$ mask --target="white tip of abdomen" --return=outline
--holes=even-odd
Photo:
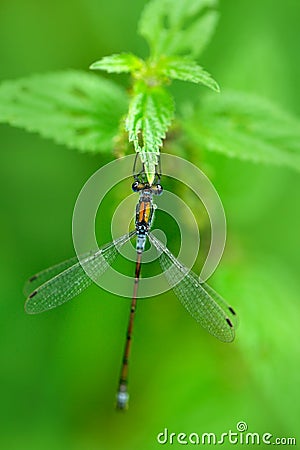
[[[116,408],[122,410],[126,409],[128,408],[129,394],[126,392],[120,392],[120,390],[117,394],[117,401]]]

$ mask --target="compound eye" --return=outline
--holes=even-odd
[[[136,181],[132,184],[132,189],[134,192],[138,192],[139,190],[139,183],[140,182]]]
[[[163,189],[162,185],[158,184],[157,183],[156,188],[157,192],[156,193],[157,195],[161,195],[163,193]]]

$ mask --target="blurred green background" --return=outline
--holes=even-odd
[[[251,432],[271,432],[275,437],[294,436],[300,440],[299,351],[300,334],[299,319],[299,199],[300,177],[296,172],[239,161],[216,154],[208,154],[199,162],[216,186],[224,205],[228,223],[228,240],[224,257],[211,282],[239,312],[240,322],[236,341],[229,345],[222,344],[199,328],[183,309],[172,293],[139,303],[130,373],[131,408],[124,414],[116,412],[113,404],[118,377],[129,306],[128,300],[112,296],[94,286],[77,299],[62,307],[39,316],[26,316],[23,309],[22,287],[25,279],[37,271],[73,255],[71,228],[73,206],[83,184],[95,170],[110,160],[110,156],[80,154],[17,129],[1,126],[0,178],[1,188],[1,231],[0,400],[0,448],[12,450],[54,450],[157,449],[156,435],[166,427],[171,432],[224,432],[236,429],[236,422],[245,420]],[[87,70],[90,63],[109,53],[132,51],[144,56],[147,51],[145,42],[136,35],[136,25],[145,1],[135,0],[130,2],[85,0],[43,2],[35,0],[0,0],[0,41],[1,79],[13,79],[36,73],[72,68]],[[269,98],[293,113],[300,114],[299,76],[300,4],[297,0],[235,1],[221,1],[221,18],[215,37],[201,59],[201,64],[214,75],[222,87],[252,92]],[[203,89],[178,83],[173,88],[180,100],[196,95]],[[102,216],[103,228],[108,226],[114,205],[113,201]],[[127,77],[112,76],[114,80],[127,84]],[[117,190],[114,199],[117,206],[119,199]],[[103,242],[109,238],[103,231]]]

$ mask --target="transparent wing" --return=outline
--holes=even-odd
[[[23,292],[26,297],[43,284],[47,281],[54,277],[61,272],[62,272],[78,262],[77,256],[76,256],[57,264],[38,273],[34,275],[29,279],[26,282],[24,286]],[[80,255],[80,259],[84,259],[86,257],[95,253],[91,251],[84,255]]]
[[[227,315],[234,327],[236,329],[238,325],[238,317],[235,311],[212,287],[207,284],[207,283],[204,282],[200,284],[205,290],[213,299],[224,311]]]
[[[33,283],[40,286],[31,292],[26,301],[25,306],[25,311],[30,314],[40,313],[58,306],[70,300],[79,294],[92,284],[92,279],[87,275],[86,271],[95,278],[99,278],[113,262],[118,254],[118,249],[126,243],[135,233],[135,230],[106,245],[99,249],[95,252],[91,252],[79,258],[80,263],[77,258],[72,258],[57,265],[43,271],[31,278]],[[40,279],[42,284],[38,283]],[[26,286],[26,290],[28,285],[29,281]]]
[[[224,342],[229,342],[233,341],[235,335],[234,330],[234,322],[231,318],[236,316],[234,310],[209,286],[205,283],[200,283],[198,276],[181,264],[167,248],[151,233],[148,237],[160,254],[159,259],[160,263],[168,282],[176,295],[182,304],[196,321],[211,334]]]

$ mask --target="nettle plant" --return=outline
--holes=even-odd
[[[77,150],[96,153],[111,152],[120,155],[127,153],[132,142],[144,165],[149,182],[153,181],[160,150],[174,118],[174,99],[167,89],[172,79],[205,85],[215,93],[201,97],[198,102],[187,98],[185,108],[176,114],[176,134],[182,147],[186,141],[202,150],[219,152],[231,157],[272,164],[288,166],[300,170],[299,145],[300,129],[298,120],[266,101],[248,94],[226,92],[219,95],[219,86],[209,73],[198,64],[197,59],[212,38],[218,19],[217,0],[152,0],[146,6],[139,21],[138,32],[147,40],[150,49],[149,56],[145,61],[131,53],[122,53],[104,57],[91,65],[89,69],[118,73],[130,73],[132,85],[128,92],[116,83],[84,71],[68,71],[38,75],[14,81],[4,81],[0,87],[0,121],[38,133]],[[176,153],[176,144],[172,148]]]

